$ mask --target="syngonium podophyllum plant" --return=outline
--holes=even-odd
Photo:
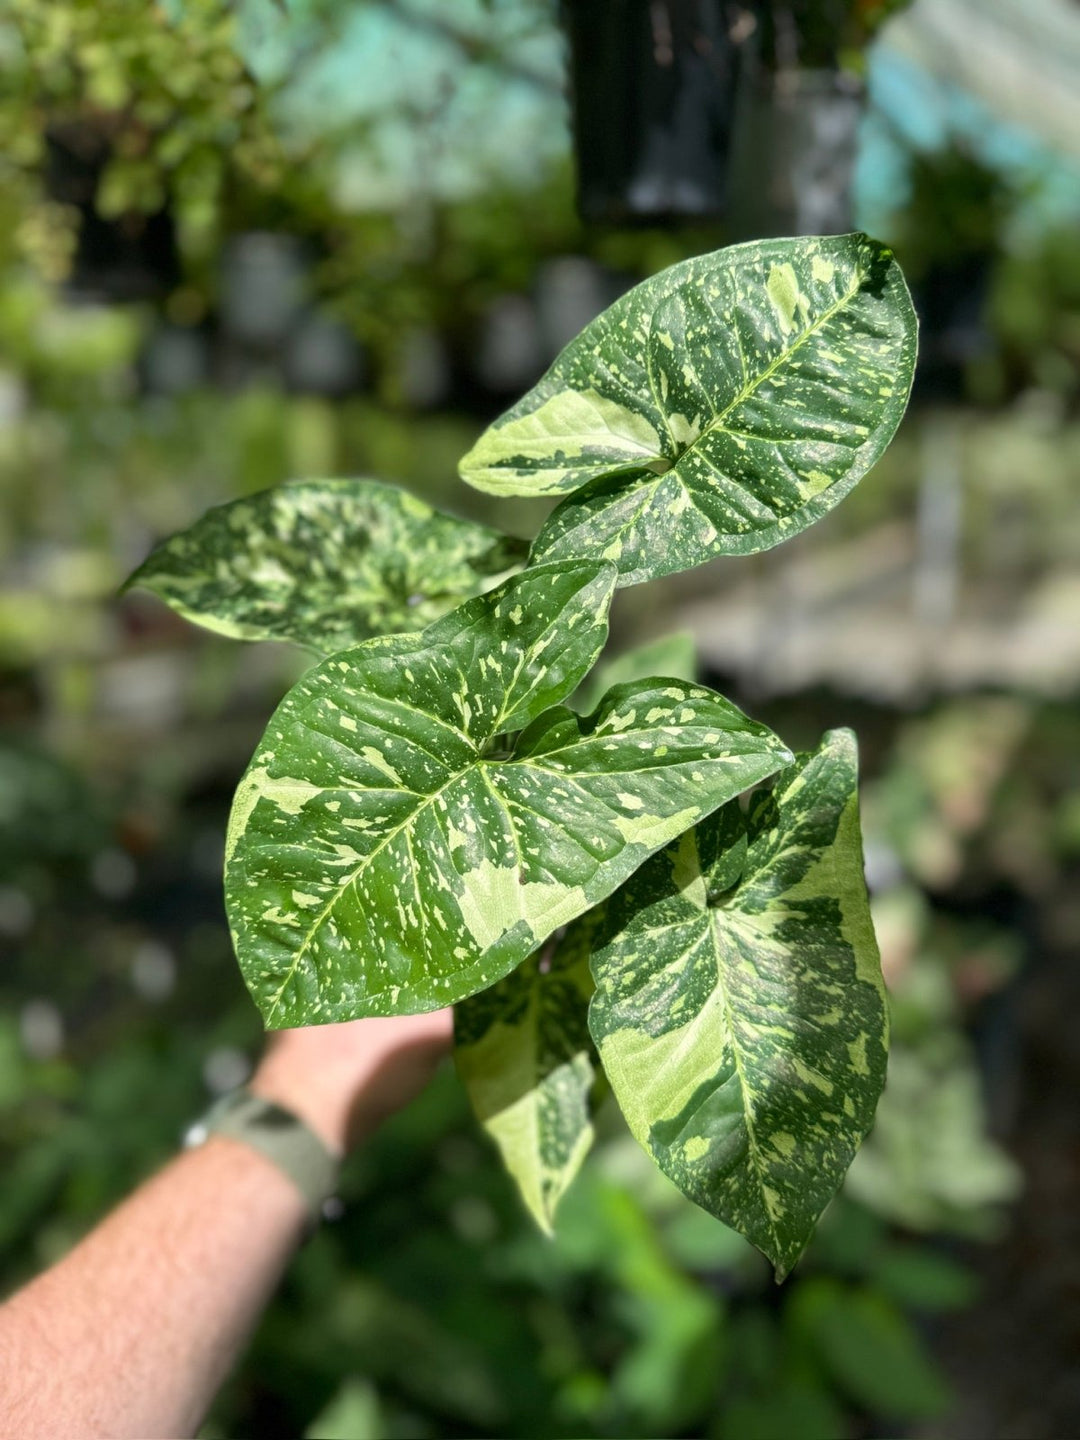
[[[637,1139],[687,1196],[745,1235],[787,1274],[869,1128],[884,1080],[888,1020],[863,876],[854,737],[837,730],[804,755],[687,675],[686,658],[660,643],[587,677],[603,651],[615,591],[725,555],[749,555],[792,537],[832,509],[883,452],[906,408],[916,349],[916,321],[891,252],[863,235],[750,243],[682,262],[636,287],[585,328],[528,394],[484,433],[460,465],[465,482],[496,495],[562,497],[530,547],[368,479],[293,484],[221,507],[157,548],[133,577],[194,622],[236,638],[290,640],[322,656],[281,701],[237,789],[226,836],[225,895],[239,966],[270,1028],[455,1007],[456,1061],[475,1108],[544,1229],[592,1141],[591,1103],[605,1075]]]

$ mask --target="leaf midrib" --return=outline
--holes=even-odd
[[[668,411],[658,400],[649,374],[647,379],[656,407],[656,413],[677,452],[674,456],[657,455],[655,460],[664,462],[667,467],[663,472],[643,481],[634,491],[640,490],[646,496],[631,518],[613,531],[613,537],[622,539],[640,518],[661,482],[671,475],[676,479],[692,505],[702,513],[696,502],[694,490],[679,468],[683,460],[698,449],[707,436],[718,430],[731,434],[723,422],[726,418],[754,395],[757,389],[781,369],[807,340],[825,325],[858,295],[865,277],[858,271],[854,287],[833,304],[786,349],[781,351],[769,365],[742,388],[738,394],[710,420],[695,440],[680,450],[668,424]],[[567,527],[560,539],[574,530],[586,527],[591,523],[592,515],[587,514],[574,525]],[[619,473],[613,470],[601,472],[606,477]],[[745,364],[740,341],[740,357]]]
[[[292,981],[330,913],[345,893],[383,850],[402,833],[414,825],[422,813],[462,776],[479,771],[484,784],[502,801],[502,797],[491,783],[488,773],[492,766],[480,756],[473,738],[444,721],[439,723],[471,747],[477,756],[447,776],[435,790],[424,795],[402,820],[382,837],[332,892],[326,902],[313,917],[266,1013],[267,1024],[271,1022],[279,1007],[286,989]],[[498,762],[499,769],[510,765],[525,766],[580,789],[591,801],[598,798],[570,772],[552,769],[542,763],[543,757],[573,748],[575,741],[541,757],[524,754]],[[524,861],[513,820],[507,811],[510,832],[520,863]],[[640,768],[620,768],[603,772],[611,775],[640,773]],[[394,793],[421,794],[403,785],[393,788]],[[403,702],[405,708],[427,718],[427,712],[419,711]],[[339,785],[322,787],[325,792],[347,788]],[[582,743],[580,735],[575,743]]]
[[[489,789],[495,794],[487,774],[488,768],[473,737],[440,717],[396,699],[393,703],[449,731],[473,750],[475,757],[447,777],[436,790],[425,795],[400,823],[393,827],[334,890],[322,908],[314,915],[266,1013],[267,1024],[271,1022],[281,1003],[282,998],[330,913],[343,895],[383,849],[415,823],[424,810],[465,774],[478,770]],[[523,863],[519,841],[511,819],[508,814],[511,835],[519,860]],[[394,792],[421,794],[402,785],[393,788]],[[525,659],[524,655],[515,672],[515,683],[522,671]],[[455,661],[465,692],[468,688],[464,675]],[[340,786],[326,786],[325,791],[347,788]],[[543,634],[554,628],[550,624]],[[415,888],[415,865],[413,871]]]
[[[474,762],[449,776],[436,790],[422,799],[399,824],[392,828],[350,873],[347,879],[333,891],[326,903],[314,917],[284,976],[266,1016],[268,1026],[280,1004],[284,991],[295,976],[299,966],[328,916],[343,895],[383,849],[412,824],[422,812],[459,778],[474,766]],[[329,791],[344,787],[325,787]],[[401,786],[401,793],[411,793]]]
[[[343,895],[383,849],[401,834],[409,829],[423,812],[462,776],[479,771],[484,782],[505,808],[505,804],[488,777],[489,764],[482,759],[476,759],[450,774],[436,790],[426,795],[399,824],[393,827],[334,890],[325,904],[315,915],[283,978],[266,1015],[268,1026],[276,1012],[286,989],[295,976],[301,963],[330,913]],[[511,818],[507,812],[511,835],[520,863],[524,863],[519,840]],[[529,763],[529,757],[523,755],[519,761],[505,761],[500,764]],[[394,789],[394,793],[415,793],[402,786]],[[339,786],[326,786],[324,792],[346,788]],[[560,776],[565,780],[572,780],[571,776]]]
[[[684,452],[676,458],[676,462],[699,445],[712,430],[724,428],[723,422],[733,411],[743,404],[768,380],[789,362],[792,356],[815,334],[852,301],[861,290],[864,277],[863,272],[857,268],[853,288],[846,292],[801,333],[789,347],[784,349],[727,404],[724,409],[718,412],[695,440],[685,447]]]
[[[772,1237],[778,1260],[783,1250],[775,1222],[764,1194],[766,1186],[764,1163],[756,1132],[752,1106],[747,1099],[756,1093],[747,1080],[743,1055],[736,1037],[733,1010],[726,982],[724,958],[720,941],[719,913],[711,909],[705,918],[711,937],[716,968],[717,988],[738,1080],[749,1154],[768,1231]]]

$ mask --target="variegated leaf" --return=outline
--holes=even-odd
[[[269,1025],[276,1027],[435,1009],[493,984],[535,950],[550,934],[611,892],[650,854],[732,796],[785,764],[791,756],[776,736],[703,687],[666,682],[617,687],[586,720],[558,704],[591,667],[604,641],[615,569],[589,564],[528,570],[431,625],[422,635],[378,638],[324,660],[294,686],[273,717],[235,796],[226,845],[226,898],[240,965]]]
[[[126,584],[148,588],[186,618],[210,630],[238,639],[291,641],[327,655],[374,635],[419,630],[468,597],[489,588],[521,565],[526,549],[524,543],[473,522],[445,515],[398,488],[361,478],[289,484],[212,509],[190,528],[161,543]]]
[[[871,1124],[885,1075],[887,1024],[883,986],[864,882],[858,818],[856,748],[850,732],[836,731],[752,797],[746,814],[737,802],[726,806],[649,862],[608,901],[591,962],[597,986],[589,1020],[609,1081],[635,1135],[685,1194],[753,1241],[773,1262],[781,1279],[794,1264]]]
[[[532,548],[537,563],[594,557],[616,562],[624,585],[692,567],[716,555],[753,553],[788,539],[832,509],[881,455],[905,412],[916,352],[916,321],[901,273],[888,249],[860,234],[833,237],[757,241],[681,262],[633,289],[590,324],[562,353],[532,391],[487,430],[461,464],[462,478],[483,491],[524,495],[575,492],[552,513]]]
[[[697,668],[696,648],[693,636],[687,631],[672,633],[634,647],[611,658],[601,660],[575,693],[570,703],[573,708],[583,713],[593,709],[606,691],[614,685],[659,676],[685,680],[694,680]]]
[[[527,1207],[545,1233],[552,1233],[558,1202],[577,1173],[594,1139],[589,1102],[599,1069],[586,1018],[593,985],[589,968],[589,924],[596,912],[590,911],[499,983],[455,1006],[455,1061],[475,1112],[495,1141]]]

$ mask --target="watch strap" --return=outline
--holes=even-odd
[[[221,1097],[184,1135],[184,1147],[191,1148],[204,1144],[213,1134],[221,1135],[248,1146],[264,1156],[288,1177],[299,1191],[308,1209],[312,1228],[322,1219],[323,1205],[335,1194],[341,1161],[298,1116],[281,1106],[254,1094],[245,1087]]]

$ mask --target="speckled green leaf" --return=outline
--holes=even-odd
[[[288,640],[327,655],[374,635],[419,630],[466,598],[494,585],[522,563],[526,545],[481,525],[439,513],[420,500],[394,487],[362,478],[289,484],[209,510],[194,526],[161,543],[126,584],[148,588],[186,618],[210,630],[241,640]]]
[[[772,1260],[781,1279],[796,1261],[872,1121],[885,1076],[887,1025],[882,979],[864,883],[858,819],[856,748],[850,732],[836,731],[776,778],[773,788],[756,791],[745,814],[738,802],[726,806],[650,861],[608,901],[591,962],[597,984],[589,1021],[609,1080],[634,1134],[687,1196],[745,1235]]]
[[[602,557],[618,563],[622,585],[681,570],[720,554],[746,554],[773,546],[820,518],[842,498],[880,456],[898,425],[907,403],[916,352],[916,321],[901,272],[887,249],[862,235],[757,241],[681,262],[638,286],[597,318],[565,349],[535,388],[487,430],[461,464],[462,477],[478,488],[506,494],[575,493],[554,511],[533,545],[536,562]]]
[[[787,763],[791,756],[776,737],[705,688],[667,681],[615,688],[591,717],[582,718],[557,703],[574,689],[602,648],[616,572],[610,565],[530,569],[464,605],[421,633],[372,640],[327,659],[304,676],[280,704],[236,793],[226,845],[226,899],[240,966],[269,1024],[276,1027],[430,1009],[465,998],[501,978],[559,928],[611,892],[652,853],[733,795]]]
[[[558,1202],[580,1167],[594,1139],[589,1104],[597,1073],[595,1050],[588,1031],[587,1012],[593,985],[589,968],[589,924],[596,912],[592,910],[499,983],[455,1006],[455,1062],[477,1116],[493,1138],[532,1215],[547,1234],[552,1232]]]
[[[631,648],[609,659],[603,659],[588,676],[570,702],[573,708],[583,713],[594,708],[608,688],[614,685],[657,676],[688,680],[695,679],[697,667],[696,649],[693,635],[681,630]]]

